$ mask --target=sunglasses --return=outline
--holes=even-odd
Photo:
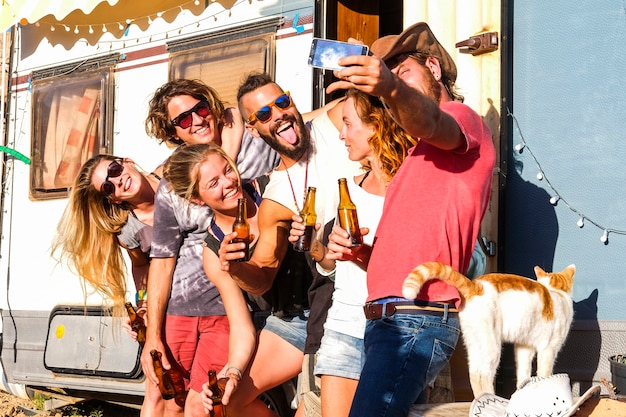
[[[204,100],[200,100],[195,106],[188,110],[179,114],[178,116],[171,120],[172,125],[177,126],[183,129],[189,128],[193,123],[193,114],[191,113],[196,113],[198,116],[203,118],[208,116],[211,112],[211,110],[208,102]]]
[[[114,195],[116,187],[113,183],[109,181],[109,178],[114,178],[118,177],[123,173],[124,169],[123,163],[123,159],[119,158],[112,160],[107,169],[107,175],[104,182],[101,186],[101,192],[108,196]]]
[[[260,108],[254,113],[250,117],[247,122],[247,123],[251,125],[258,121],[262,123],[267,123],[271,119],[273,106],[283,110],[291,107],[293,103],[290,96],[290,92],[285,92],[285,93],[276,98],[274,101]]]

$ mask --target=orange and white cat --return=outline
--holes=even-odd
[[[462,298],[459,318],[463,339],[468,355],[468,365],[472,390],[476,398],[485,393],[494,393],[494,381],[500,359],[503,342],[513,343],[515,351],[517,387],[531,376],[533,358],[537,353],[537,375],[543,377],[551,375],[556,357],[567,337],[573,318],[573,308],[572,291],[575,266],[571,265],[560,272],[546,273],[537,265],[534,269],[538,281],[517,275],[502,273],[486,274],[472,281],[448,265],[437,262],[427,262],[414,269],[405,280],[403,286],[403,296],[408,299],[415,299],[426,280],[440,279],[457,288]]]

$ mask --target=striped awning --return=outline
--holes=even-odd
[[[43,17],[49,15],[53,15],[57,20],[61,20],[74,10],[81,9],[83,13],[88,14],[100,3],[107,2],[112,6],[116,4],[119,0],[15,0],[0,0],[0,31],[5,31],[14,25],[19,23],[24,24],[34,23]]]

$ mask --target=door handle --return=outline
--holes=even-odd
[[[472,54],[474,56],[492,52],[498,49],[499,40],[498,39],[498,32],[486,32],[472,36],[465,40],[456,43],[455,46],[459,48],[459,52]]]

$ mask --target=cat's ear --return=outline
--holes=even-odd
[[[571,264],[565,268],[563,272],[568,274],[571,276],[573,276],[576,270],[575,264]]]
[[[535,266],[534,269],[535,275],[537,279],[538,279],[543,276],[545,276],[547,275],[545,271],[540,267],[539,266]]]

